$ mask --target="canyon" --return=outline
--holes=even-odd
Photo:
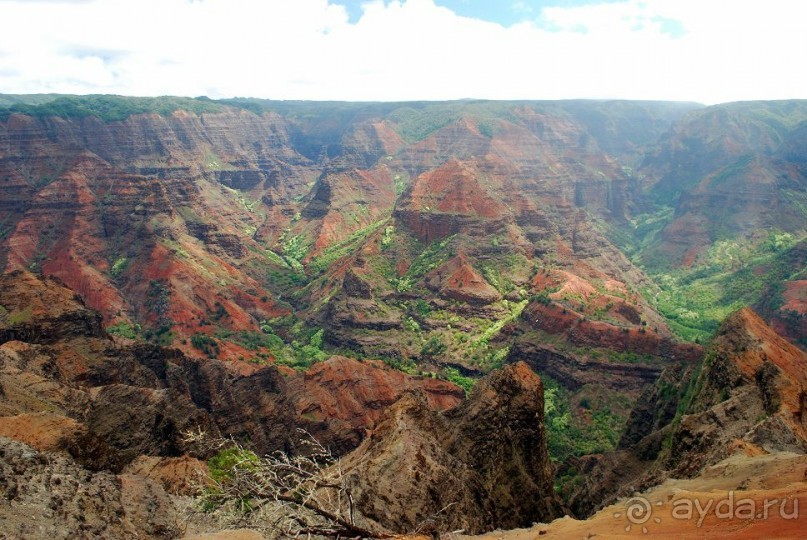
[[[315,438],[337,463],[322,473],[352,497],[349,510],[339,502],[331,511],[380,536],[396,533],[483,533],[547,523],[522,534],[570,535],[627,524],[606,522],[627,496],[655,490],[744,489],[760,500],[770,493],[803,495],[803,477],[774,479],[783,469],[803,466],[807,322],[805,243],[807,236],[807,101],[749,102],[706,107],[689,103],[619,101],[335,103],[55,95],[48,101],[0,107],[0,438],[5,493],[11,497],[0,513],[21,536],[176,537],[236,527],[222,508],[184,519],[222,453],[210,441],[242,445],[242,456],[306,456],[305,437]],[[42,506],[41,529],[27,529],[15,511],[21,504]],[[88,494],[101,493],[108,503],[87,511]],[[78,479],[65,491],[50,484],[50,477]],[[256,518],[242,517],[241,525],[269,535]],[[312,527],[322,527],[321,515],[301,507]],[[759,467],[756,483],[734,481]],[[331,496],[312,491],[318,505]]]

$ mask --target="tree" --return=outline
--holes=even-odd
[[[256,522],[282,537],[296,538],[302,535],[316,535],[329,537],[366,538],[390,538],[392,534],[356,524],[356,505],[340,461],[304,430],[297,430],[301,437],[299,453],[294,455],[279,451],[267,456],[259,457],[235,441],[226,439],[213,442],[221,449],[209,462],[210,474],[201,498],[203,509],[219,512],[225,519],[255,526]],[[205,433],[186,433],[186,440],[205,443]]]

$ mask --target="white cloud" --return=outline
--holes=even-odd
[[[461,17],[429,0],[379,1],[365,3],[363,17],[352,25],[344,8],[326,0],[98,0],[91,2],[1,0],[0,9],[4,30],[0,37],[0,93],[43,92],[206,95],[213,97],[252,96],[282,99],[381,100],[483,98],[501,99],[618,98],[695,100],[710,103],[743,99],[807,98],[807,72],[800,67],[807,48],[807,4],[798,0],[735,1],[705,0],[634,0],[598,5],[546,8],[535,19],[507,28],[492,23]]]

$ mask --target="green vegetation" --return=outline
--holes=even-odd
[[[395,187],[396,195],[400,196],[406,188],[408,179],[408,175],[403,175],[399,174],[394,176],[394,183]]]
[[[419,316],[424,317],[428,316],[432,311],[430,304],[424,300],[419,298],[410,304],[412,308]]]
[[[443,369],[444,377],[449,381],[464,389],[467,395],[472,390],[477,381],[471,377],[463,376],[458,369],[448,367]]]
[[[654,267],[665,262],[660,260],[658,264],[649,263],[640,259],[640,255],[644,254],[645,250],[655,242],[659,233],[674,217],[674,208],[670,206],[659,205],[654,212],[638,215],[630,220],[628,230],[605,226],[603,230],[612,242],[636,262],[641,262]]]
[[[489,347],[487,351],[483,354],[481,359],[478,363],[479,367],[487,371],[498,369],[502,367],[510,352],[510,346],[504,346],[504,347],[493,349]]]
[[[26,308],[9,312],[4,308],[5,314],[5,321],[9,326],[13,326],[21,324],[25,324],[31,321],[32,317],[32,311],[30,307]]]
[[[254,452],[236,447],[223,449],[208,460],[208,464],[211,478],[218,483],[223,483],[231,480],[238,470],[254,470],[260,465],[260,459]]]
[[[126,269],[128,266],[130,260],[125,257],[120,257],[115,260],[110,269],[110,275],[112,278],[116,278],[120,276]]]
[[[459,119],[461,113],[458,109],[450,108],[441,108],[437,110],[433,107],[416,108],[412,107],[402,107],[390,114],[390,118],[395,124],[395,128],[398,133],[406,142],[413,143],[424,139],[441,128],[446,126]]]
[[[453,235],[442,240],[434,241],[419,253],[417,257],[412,263],[404,276],[390,278],[391,285],[400,293],[409,291],[415,283],[424,277],[427,273],[441,265],[447,260],[453,256],[453,250],[448,248],[454,237]]]
[[[381,245],[382,249],[388,248],[391,244],[393,239],[394,229],[394,225],[389,225],[385,227],[384,233],[381,239]]]
[[[719,231],[713,231],[713,237],[718,238],[696,264],[690,267],[672,267],[665,255],[653,249],[658,241],[658,233],[673,219],[673,207],[659,206],[657,211],[635,217],[627,230],[604,226],[603,230],[615,244],[650,275],[654,283],[640,291],[644,297],[666,318],[671,329],[682,339],[704,343],[728,314],[744,306],[757,304],[765,293],[784,280],[803,279],[805,270],[790,263],[790,251],[806,237],[780,231],[771,231],[766,238],[746,240],[727,237]]]
[[[421,326],[416,320],[411,317],[404,317],[402,324],[405,329],[411,332],[419,333],[421,330]]]
[[[269,352],[274,359],[274,363],[288,366],[302,370],[317,362],[326,360],[330,355],[323,350],[324,330],[316,327],[305,327],[301,321],[293,320],[293,316],[260,323],[262,333],[246,331],[235,332],[226,330],[220,330],[215,333],[217,338],[231,341],[251,351],[257,351],[254,362],[267,362],[269,357],[262,349]],[[292,342],[288,342],[275,333],[275,328],[290,336]]]
[[[716,242],[708,252],[704,262],[693,267],[659,271],[651,274],[657,287],[645,289],[643,293],[667,319],[672,330],[685,340],[704,342],[711,336],[725,317],[732,312],[744,306],[757,304],[769,285],[788,280],[803,279],[807,272],[804,268],[793,267],[789,262],[790,252],[799,239],[788,233],[771,232],[765,240],[754,244],[728,240]]]
[[[213,338],[205,334],[197,333],[191,337],[191,345],[202,352],[210,358],[216,358],[219,353],[219,346],[217,341]]]
[[[291,236],[287,239],[285,234],[282,239],[282,250],[287,262],[294,267],[294,263],[298,264],[303,259],[304,259],[310,248],[310,242],[302,235]]]
[[[176,209],[184,221],[189,224],[204,224],[205,222],[191,207],[187,206],[177,206]]]
[[[173,342],[174,336],[171,330],[172,326],[172,322],[168,317],[171,291],[169,283],[165,280],[150,280],[146,294],[148,301],[149,311],[157,317],[154,326],[145,330],[144,337],[148,340],[158,345],[167,346]]]
[[[410,375],[418,375],[420,372],[417,364],[411,359],[402,359],[390,357],[384,357],[383,361],[388,366],[394,369]]]
[[[143,334],[145,339],[157,345],[168,347],[173,343],[175,337],[170,325],[166,324],[164,325],[158,325],[154,327],[146,329]]]
[[[431,336],[423,345],[420,352],[421,359],[428,360],[440,357],[446,351],[447,347],[437,336]]]
[[[274,264],[283,268],[290,268],[289,264],[279,255],[271,250],[266,250],[264,254],[266,258],[270,263]]]
[[[552,303],[552,300],[550,296],[551,292],[545,289],[536,294],[529,297],[530,302],[536,302],[542,305],[546,306]]]
[[[495,135],[499,120],[513,120],[514,103],[481,101],[472,101],[431,103],[410,103],[403,105],[397,105],[395,109],[389,113],[388,118],[394,123],[394,127],[398,134],[408,143],[412,143],[422,140],[442,128],[462,118],[468,118],[476,121],[477,128],[484,137],[491,137]]]
[[[488,138],[492,138],[494,136],[496,128],[491,122],[479,122],[477,126],[480,133],[484,136]]]
[[[528,304],[528,300],[510,304],[505,300],[501,302],[507,307],[510,307],[510,313],[505,317],[495,322],[483,331],[479,338],[474,341],[471,346],[471,350],[483,347],[487,347],[489,341],[494,335],[498,334],[505,325],[517,319]]]
[[[585,398],[585,407],[582,399],[579,404],[581,408],[589,411],[590,416],[584,422],[578,413],[573,413],[571,394],[551,378],[542,375],[545,391],[545,421],[550,457],[555,461],[561,462],[570,456],[579,456],[610,451],[616,447],[625,419],[614,412],[604,396]]]
[[[0,119],[5,120],[11,113],[21,113],[40,118],[55,116],[65,118],[97,117],[107,122],[124,120],[132,115],[150,113],[168,116],[178,110],[182,110],[197,114],[223,111],[225,106],[204,98],[156,97],[127,97],[111,95],[88,95],[86,96],[62,96],[55,99],[37,104],[19,102],[0,108]]]
[[[322,273],[335,261],[349,254],[368,236],[375,231],[387,221],[382,219],[356,231],[355,231],[344,240],[336,244],[326,247],[319,256],[313,259],[309,265],[309,269],[317,273]]]
[[[142,330],[139,324],[123,321],[106,328],[107,333],[129,339],[138,339]]]

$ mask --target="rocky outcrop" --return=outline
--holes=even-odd
[[[505,205],[488,191],[481,182],[482,172],[456,159],[452,159],[433,171],[422,174],[396,204],[395,217],[404,224],[422,241],[429,242],[460,232],[482,236],[494,233],[505,225],[508,220],[512,220]]]
[[[466,401],[442,414],[429,409],[424,394],[409,394],[387,411],[368,439],[342,462],[357,504],[364,516],[391,530],[405,532],[420,530],[447,531],[462,529],[471,534],[497,528],[513,528],[560,516],[564,510],[554,492],[543,421],[543,386],[539,379],[524,363],[507,366],[479,382]]]
[[[654,383],[664,369],[663,365],[645,364],[633,364],[624,362],[606,361],[584,358],[572,353],[565,353],[546,345],[520,340],[511,348],[508,358],[512,361],[524,361],[535,371],[549,376],[571,390],[575,390],[587,384],[602,383],[614,388],[625,390],[632,389]]]
[[[343,292],[349,297],[367,299],[371,299],[373,296],[371,285],[357,274],[350,268],[346,273],[343,282]]]
[[[23,341],[33,343],[52,343],[77,336],[100,338],[105,337],[101,324],[101,319],[97,312],[86,308],[82,300],[56,280],[50,279],[41,280],[28,272],[20,270],[0,276],[0,296],[3,300],[2,309],[0,313],[0,344],[10,341]]]
[[[426,285],[445,298],[478,305],[489,304],[502,299],[501,294],[484,279],[472,266],[467,257],[461,254],[426,275]]]
[[[42,453],[24,444],[4,437],[0,437],[0,492],[4,494],[0,508],[0,519],[3,523],[3,533],[22,538],[40,538],[63,539],[84,537],[111,538],[136,537],[154,539],[176,538],[181,532],[179,517],[174,505],[160,485],[142,477],[129,475],[115,475],[108,472],[90,473],[64,454]]]
[[[406,392],[419,391],[424,394],[429,409],[439,411],[454,407],[464,399],[465,392],[455,385],[444,381],[429,378],[408,376],[381,363],[368,361],[362,362],[344,357],[334,356],[326,361],[316,364],[305,372],[288,379],[288,389],[300,424],[322,444],[338,454],[342,454],[357,447],[387,408],[399,400]]]
[[[695,344],[681,342],[638,323],[618,325],[612,322],[593,320],[560,305],[533,302],[522,312],[522,319],[532,328],[563,336],[569,344],[578,347],[597,347],[620,352],[627,352],[689,362],[698,360],[703,355],[703,348]]]
[[[667,465],[677,475],[695,475],[704,467],[726,457],[731,442],[737,439],[746,440],[769,451],[807,452],[807,434],[805,390],[807,386],[807,355],[771,330],[758,315],[747,307],[727,317],[708,350],[700,376],[691,380],[692,396],[680,425],[674,435]]]
[[[578,473],[585,473],[585,481],[569,498],[570,504],[580,516],[588,515],[602,504],[609,504],[617,498],[658,484],[666,478],[695,478],[707,468],[746,447],[760,454],[788,452],[802,454],[807,451],[804,417],[804,393],[807,386],[807,355],[777,334],[752,310],[745,308],[730,315],[724,322],[706,351],[703,362],[674,363],[666,368],[654,385],[647,387],[631,413],[616,452],[593,461],[585,469],[581,463],[575,466]]]
[[[807,280],[801,279],[791,279],[781,282],[774,282],[767,285],[759,300],[753,307],[777,333],[787,338],[801,348],[807,351]],[[801,241],[783,255],[781,263],[787,268],[796,269],[807,267],[807,241]]]
[[[187,432],[204,433],[209,440],[222,436],[245,442],[261,456],[278,450],[295,452],[295,427],[307,428],[339,455],[357,447],[386,407],[394,403],[406,390],[424,390],[431,406],[438,410],[453,407],[464,397],[464,392],[454,384],[429,378],[410,376],[375,362],[361,362],[340,356],[312,366],[307,372],[284,374],[275,366],[263,366],[244,374],[217,360],[197,361],[176,350],[143,343],[116,345],[101,331],[98,314],[86,308],[64,287],[51,280],[41,280],[28,273],[15,273],[0,277],[0,304],[9,306],[12,319],[22,302],[28,309],[27,327],[36,336],[43,335],[43,326],[60,339],[50,338],[44,343],[5,342],[0,347],[0,433],[19,438],[44,450],[66,450],[83,464],[96,459],[99,467],[117,470],[141,455],[175,457],[189,454],[206,459],[211,451],[202,441],[187,441]],[[74,321],[95,322],[89,328]]]
[[[198,494],[200,487],[207,485],[210,481],[207,463],[189,456],[171,457],[140,456],[129,464],[122,473],[144,477],[160,484],[168,494],[193,496]]]

